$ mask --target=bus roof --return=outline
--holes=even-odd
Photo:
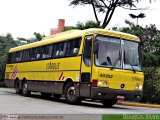
[[[134,41],[140,42],[139,38],[133,35],[125,33],[109,30],[103,29],[93,28],[89,28],[91,29],[81,30],[71,30],[64,32],[63,32],[53,35],[46,37],[45,37],[40,41],[24,45],[16,47],[10,49],[9,52],[14,52],[27,49],[36,47],[49,44],[51,43],[63,41],[77,37],[80,37],[86,35],[96,34],[100,34],[109,36],[116,37],[129,40]]]

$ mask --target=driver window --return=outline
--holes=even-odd
[[[86,66],[91,66],[91,59],[92,45],[92,37],[87,37],[85,40],[85,44],[83,52],[83,60]]]

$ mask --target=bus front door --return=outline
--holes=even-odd
[[[81,70],[81,74],[80,89],[80,96],[83,97],[90,97],[91,95],[91,83],[90,85],[91,77],[91,72],[92,58],[92,54],[91,56],[92,50],[92,38],[94,37],[90,36],[86,36],[88,37],[85,37],[85,39],[83,51],[82,58]]]

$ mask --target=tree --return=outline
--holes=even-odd
[[[17,40],[16,41],[18,45],[22,45],[35,42],[40,41],[44,38],[42,37],[45,37],[45,35],[40,33],[35,32],[32,34],[36,37],[27,39],[25,38],[21,38],[23,37],[17,38]]]
[[[17,45],[12,36],[10,33],[8,33],[4,36],[0,36],[0,81],[2,81],[4,77],[5,67],[5,66],[7,62],[7,54],[10,48],[17,46]]]
[[[67,27],[66,26],[65,31],[67,30],[76,29],[82,30],[90,28],[100,28],[100,25],[95,22],[91,20],[84,23],[80,22],[77,23],[75,27],[73,26]]]
[[[141,102],[154,103],[159,103],[160,105],[160,100],[159,102],[160,96],[160,74],[158,74],[157,69],[158,68],[152,67],[146,67],[145,69],[144,67],[145,75],[144,87],[143,92],[143,99],[142,97]]]
[[[137,26],[138,24],[138,20],[139,18],[143,18],[146,17],[145,14],[141,13],[139,15],[129,14],[131,18],[135,19],[136,17],[137,21]]]
[[[43,38],[44,37],[46,36],[40,33],[34,32],[35,40],[36,41],[41,41]]]
[[[75,5],[73,6],[82,5],[88,5],[92,6],[92,7],[96,21],[101,27],[101,28],[105,28],[109,23],[110,22],[113,15],[116,9],[116,8],[120,7],[126,9],[133,10],[137,10],[144,9],[146,8],[138,8],[136,7],[136,3],[140,2],[142,0],[68,0],[70,1],[70,5]],[[98,12],[99,13],[105,14],[104,17],[103,21],[101,22],[98,16]],[[153,0],[149,0],[151,4],[151,2]]]

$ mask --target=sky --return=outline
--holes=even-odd
[[[95,20],[93,12],[91,6],[76,6],[78,7],[69,6],[69,0],[0,0],[0,35],[4,35],[7,33],[11,33],[15,39],[18,37],[29,38],[33,37],[33,32],[38,32],[47,36],[51,35],[50,34],[50,28],[56,28],[58,24],[58,19],[65,19],[65,25],[68,26],[73,26],[77,24],[77,22],[85,22],[89,20]],[[133,11],[125,10],[121,8],[116,9],[116,10],[111,21],[107,27],[108,28],[110,28],[114,26],[119,27],[125,26],[125,19],[129,20],[136,23],[136,19],[131,19],[129,15],[131,13],[137,15],[140,13],[145,13],[146,17],[143,19],[139,19],[139,25],[146,26],[144,25],[155,24],[159,30],[160,28],[160,0],[156,0],[156,2],[152,2],[152,4],[149,4],[149,0],[142,0],[142,1],[139,5],[138,3],[138,7],[142,7],[144,8],[149,7],[149,9],[141,11]],[[103,16],[102,13],[99,17],[103,20]]]

